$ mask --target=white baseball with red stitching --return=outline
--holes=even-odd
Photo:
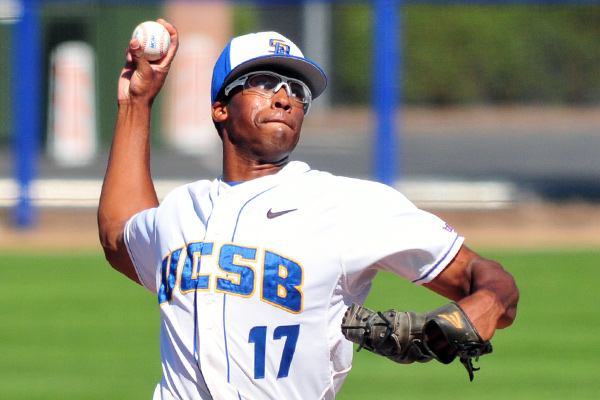
[[[165,56],[170,46],[170,34],[163,25],[153,21],[147,21],[138,25],[134,31],[132,37],[138,39],[144,51],[144,54],[147,60],[151,61],[155,61],[159,60]]]

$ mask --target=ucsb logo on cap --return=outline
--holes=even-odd
[[[285,42],[279,39],[270,39],[269,44],[269,46],[273,48],[272,53],[277,54],[286,54],[286,55],[290,53],[290,46],[286,44],[285,43]]]

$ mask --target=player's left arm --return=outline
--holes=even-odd
[[[347,339],[359,345],[359,350],[365,348],[399,363],[426,362],[434,358],[446,365],[458,357],[468,372],[472,381],[474,371],[480,369],[473,366],[473,359],[478,360],[480,356],[493,352],[490,340],[497,329],[509,326],[515,320],[519,293],[514,278],[499,263],[485,258],[467,248],[462,246],[455,258],[438,276],[423,286],[453,301],[433,311],[421,313],[397,311],[393,309],[383,312],[374,312],[354,303],[349,307],[342,321],[341,329]]]
[[[484,341],[491,339],[496,330],[511,325],[516,316],[519,297],[519,291],[512,275],[503,268],[499,263],[485,258],[463,245],[454,259],[438,276],[423,286],[447,298],[457,302],[471,321]]]

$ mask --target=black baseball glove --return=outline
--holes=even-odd
[[[428,362],[434,358],[423,346],[422,340],[423,336],[423,328],[426,321],[426,313],[402,312],[391,310],[377,313],[353,303],[347,310],[342,323],[342,332],[347,339],[359,345],[357,352],[364,348],[375,353],[386,357],[398,363],[407,364],[415,362]]]
[[[471,381],[473,380],[473,371],[480,369],[473,367],[472,358],[478,360],[479,356],[493,352],[490,341],[483,341],[466,315],[456,303],[451,303],[428,313],[417,313],[412,311],[402,312],[391,310],[376,313],[366,308],[353,304],[347,310],[342,323],[342,332],[347,339],[359,345],[357,352],[363,348],[402,364],[408,364],[414,362],[427,362],[434,358],[443,363],[448,364],[458,357],[467,370]]]
[[[492,346],[490,341],[484,341],[479,334],[468,317],[457,303],[451,303],[430,312],[427,316],[423,331],[424,333],[424,347],[428,353],[432,355],[439,361],[445,364],[450,364],[457,356],[467,370],[471,381],[473,380],[473,372],[480,369],[473,367],[472,359],[478,360],[481,355],[492,353]]]

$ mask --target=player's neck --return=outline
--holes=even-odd
[[[287,156],[285,159],[274,163],[264,163],[246,160],[243,162],[238,161],[234,162],[228,162],[226,157],[223,161],[223,167],[222,180],[225,182],[239,182],[248,181],[262,177],[272,175],[278,173],[289,161]]]

